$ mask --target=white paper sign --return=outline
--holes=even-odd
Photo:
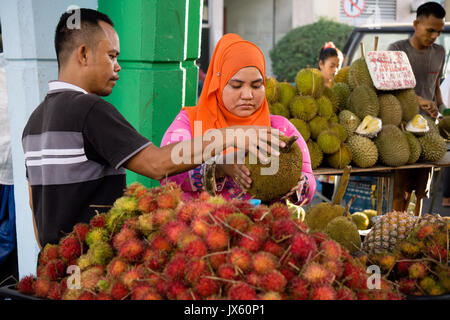
[[[406,53],[402,51],[369,51],[365,57],[368,68],[375,87],[379,90],[394,90],[415,88],[416,84],[416,80]]]

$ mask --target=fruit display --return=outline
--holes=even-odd
[[[81,300],[155,300],[166,299],[175,300],[220,299],[235,300],[274,299],[350,300],[363,299],[400,299],[404,298],[390,281],[383,277],[381,288],[376,290],[367,288],[369,276],[362,259],[353,257],[347,249],[328,237],[325,233],[309,230],[304,222],[285,205],[280,203],[255,206],[240,200],[229,201],[203,193],[196,199],[185,200],[181,190],[174,184],[148,189],[135,182],[126,189],[124,195],[116,200],[112,208],[93,217],[89,223],[79,223],[57,244],[47,244],[40,254],[36,276],[30,275],[22,278],[16,288],[22,293],[46,299]],[[342,216],[334,219],[326,227],[331,233],[342,228],[341,224],[352,223]],[[66,274],[67,266],[78,269],[79,273]]]
[[[447,150],[444,138],[448,138],[450,121],[445,117],[437,124],[430,117],[419,115],[420,107],[414,89],[406,89],[394,91],[380,91],[375,88],[364,58],[356,59],[349,67],[342,68],[336,75],[334,85],[330,88],[324,85],[319,69],[309,68],[300,70],[295,79],[295,84],[281,83],[270,77],[270,89],[266,93],[271,114],[284,116],[296,127],[312,151],[312,169],[327,167],[341,169],[350,164],[362,168],[368,168],[378,165],[395,167],[414,164],[419,161],[426,162],[437,162],[443,158]],[[338,133],[345,130],[345,136]]]
[[[368,257],[368,264],[374,264],[378,265],[385,276],[392,281],[398,284],[399,290],[404,294],[410,296],[438,296],[450,293],[449,243],[450,219],[443,218],[438,215],[428,215],[416,219],[414,226],[407,237],[397,242],[395,246],[385,250],[370,254]]]

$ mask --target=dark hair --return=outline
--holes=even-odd
[[[82,8],[74,10],[79,10],[79,27],[69,27],[69,19],[72,19],[72,15],[77,14],[73,9],[63,13],[56,28],[54,41],[57,59],[59,68],[64,63],[72,51],[84,42],[95,47],[95,36],[97,32],[103,32],[99,25],[99,21],[103,21],[113,27],[114,25],[110,18],[106,15],[93,9]]]
[[[338,54],[337,50],[335,48],[331,47],[326,48],[322,47],[319,54],[319,61],[322,61],[322,63],[326,63],[325,62],[328,58],[335,57],[339,57]],[[318,67],[320,71],[320,64]]]
[[[417,11],[417,15],[416,18],[424,17],[428,18],[431,15],[439,19],[444,19],[446,14],[445,10],[439,3],[435,2],[426,2],[418,7]]]

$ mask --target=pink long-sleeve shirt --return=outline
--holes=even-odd
[[[280,130],[281,133],[289,137],[295,135],[298,137],[297,142],[302,152],[303,158],[302,172],[306,180],[303,190],[301,190],[300,198],[296,203],[301,203],[306,199],[306,203],[311,202],[316,190],[316,183],[311,166],[311,162],[308,148],[302,136],[291,122],[287,119],[281,116],[271,115],[271,127]],[[170,144],[185,140],[191,139],[192,135],[190,123],[188,115],[186,111],[182,110],[177,116],[166,132],[161,143],[161,147]],[[200,192],[204,191],[202,180],[202,175],[201,166],[189,171],[169,177],[167,181],[176,182],[189,197],[196,197]],[[226,199],[231,199],[235,198],[243,192],[231,177],[225,177],[224,181],[218,187],[217,194],[222,196]],[[252,197],[248,194],[245,194],[240,198],[246,200]],[[160,182],[165,182],[165,179]]]

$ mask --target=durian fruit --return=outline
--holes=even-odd
[[[311,134],[310,129],[308,123],[307,123],[301,119],[292,118],[290,121],[296,128],[302,136],[304,140],[304,141],[308,141],[310,137]]]
[[[393,125],[384,125],[383,128],[375,140],[375,143],[378,149],[379,154],[381,162],[388,166],[392,166],[395,167],[404,165],[408,162],[410,155],[409,144],[407,138],[399,128]]]
[[[262,164],[258,159],[250,158],[248,154],[245,159],[245,166],[249,169],[252,182],[250,189],[246,191],[251,195],[263,202],[268,202],[275,199],[279,199],[286,194],[297,184],[300,179],[302,170],[302,153],[298,144],[294,142],[289,144],[284,148],[280,148],[280,156],[275,158],[272,156],[272,162],[267,164]],[[280,135],[280,140],[287,142],[291,139],[284,136]],[[257,163],[250,163],[257,160]],[[275,164],[273,161],[278,161]]]
[[[368,138],[357,135],[353,135],[347,140],[347,144],[351,150],[352,156],[352,162],[357,166],[362,168],[366,168],[371,167],[375,165],[378,159],[378,150],[376,146],[373,141]]]
[[[266,77],[265,84],[265,95],[268,102],[272,104],[273,103],[277,102],[280,94],[280,90],[279,83],[275,78],[271,77]]]
[[[344,110],[339,113],[339,123],[346,129],[348,137],[349,137],[354,134],[360,123],[360,119],[352,112],[348,110]]]
[[[324,86],[323,96],[327,97],[331,103],[333,108],[333,112],[335,113],[338,111],[339,107],[339,101],[333,89],[326,86]],[[320,107],[319,105],[319,109],[320,111]]]
[[[429,127],[428,122],[422,115],[418,114],[417,115],[413,117],[413,119],[408,122],[405,127],[406,131],[413,133],[419,136],[425,134],[425,133],[430,131],[430,125]]]
[[[282,104],[283,103],[275,102],[277,103],[269,104],[269,110],[270,114],[275,115],[279,115],[284,117],[288,119],[290,118],[290,113],[289,108]]]
[[[318,144],[312,140],[307,141],[307,146],[309,151],[311,162],[311,166],[313,170],[319,167],[322,163],[324,155]]]
[[[420,106],[419,105],[416,93],[415,93],[414,89],[408,89],[404,90],[401,90],[397,92],[396,97],[400,103],[402,108],[402,119],[405,121],[410,121],[415,115],[419,113]]]
[[[372,228],[373,224],[374,223],[372,218],[376,217],[378,214],[376,210],[370,209],[366,209],[362,212],[368,217],[369,221],[369,224],[368,228]]]
[[[315,140],[317,140],[318,137],[321,132],[327,129],[328,129],[328,123],[327,119],[324,118],[319,116],[314,117],[309,123],[311,134],[311,138]]]
[[[306,213],[305,220],[306,223],[311,232],[320,231],[318,232],[323,232],[330,221],[337,217],[343,216],[345,212],[345,207],[326,202],[323,202],[316,205],[312,206],[310,210]]]
[[[439,134],[435,133],[428,133],[423,136],[418,138],[419,141],[422,148],[421,158],[423,161],[436,162],[443,158],[447,151],[447,144],[444,138],[442,138]]]
[[[407,164],[412,164],[416,163],[419,159],[422,152],[422,148],[420,143],[419,141],[412,133],[408,132],[404,132],[408,142],[410,151],[410,156],[407,162]]]
[[[354,212],[351,216],[351,217],[353,221],[356,225],[359,231],[360,230],[365,230],[368,228],[369,224],[369,220],[366,214],[362,212]]]
[[[379,118],[381,119],[383,124],[391,124],[397,126],[399,126],[402,120],[402,107],[399,101],[394,95],[390,94],[382,94],[378,96],[380,108],[379,114]]]
[[[353,222],[351,218],[343,216],[334,218],[334,219],[326,225],[325,234],[346,248],[351,253],[361,250],[361,238],[359,234],[357,226]]]
[[[421,115],[427,122],[429,129],[428,133],[433,133],[440,134],[438,124],[437,126],[436,119],[432,118],[428,115]]]
[[[356,130],[355,133],[369,138],[374,138],[382,129],[382,123],[381,119],[374,117],[370,116],[366,116]]]
[[[296,86],[298,91],[300,95],[305,96],[312,96],[315,98],[319,97],[322,95],[324,88],[324,80],[319,70],[314,68],[306,68],[308,69],[303,69],[298,72],[295,79]]]
[[[341,142],[345,142],[346,141],[348,136],[347,131],[344,127],[344,126],[338,123],[330,122],[329,127],[329,129],[337,134],[341,141]]]
[[[296,88],[291,84],[285,81],[279,84],[280,92],[279,98],[279,102],[285,106],[288,107],[293,98],[295,97],[296,93]]]
[[[334,79],[337,85],[339,83],[343,83],[347,84],[348,82],[348,78],[349,66],[347,66],[342,68],[337,72],[337,73],[334,78]]]
[[[374,223],[370,232],[365,238],[363,245],[363,251],[367,253],[377,253],[385,251],[393,251],[398,243],[403,240],[406,239],[414,227],[415,223],[415,217],[405,212],[400,212],[394,211],[379,217]]]
[[[338,151],[340,147],[341,141],[338,135],[334,132],[328,129],[329,130],[322,131],[319,135],[317,139],[317,142],[322,151],[326,154],[332,154]]]
[[[365,85],[360,85],[355,88],[350,95],[348,102],[348,109],[351,111],[361,119],[368,115],[375,117],[377,117],[379,112],[379,104],[377,96],[375,91],[369,87]]]
[[[351,91],[349,87],[346,83],[340,82],[335,84],[332,88],[338,101],[338,106],[340,110],[342,110],[347,109],[347,105],[348,99],[351,93]]]
[[[450,139],[450,116],[445,116],[439,120],[438,127],[442,137],[447,138],[445,139]]]
[[[345,144],[341,144],[341,146],[337,152],[326,157],[327,162],[332,168],[341,169],[345,168],[345,167],[351,163],[352,157],[351,151],[349,147]]]
[[[329,120],[330,123],[339,123],[339,119],[336,113],[333,113]]]
[[[324,95],[323,95],[316,99],[316,100],[318,107],[318,114],[322,117],[328,120],[329,120],[334,112],[334,108],[330,100]]]
[[[314,118],[317,114],[318,110],[318,106],[316,101],[313,97],[309,96],[295,96],[292,100],[289,107],[290,112],[293,117],[301,119],[305,121],[309,121]]]
[[[357,86],[365,85],[371,88],[375,88],[367,66],[365,59],[362,57],[353,62],[350,67],[348,73],[348,84],[353,91]]]

